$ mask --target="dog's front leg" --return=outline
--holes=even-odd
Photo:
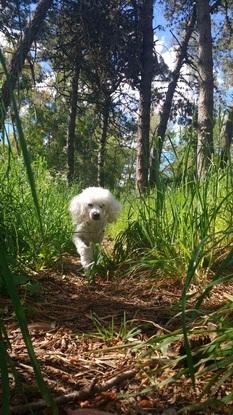
[[[91,243],[90,246],[88,246],[84,244],[84,245],[81,246],[79,252],[80,256],[80,260],[83,267],[85,269],[89,268],[94,262],[94,259],[93,246]]]
[[[74,236],[73,241],[80,256],[80,260],[81,264],[85,270],[86,269],[88,268],[93,264],[94,258],[93,245],[91,242],[89,246],[85,244],[85,243],[83,240],[76,236]]]

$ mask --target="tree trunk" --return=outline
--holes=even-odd
[[[33,18],[27,27],[25,28],[23,36],[11,60],[8,70],[8,74],[7,78],[3,84],[1,90],[1,100],[0,125],[0,131],[2,130],[4,122],[11,100],[11,94],[15,87],[17,81],[21,73],[26,57],[30,50],[32,43],[36,40],[42,24],[45,19],[47,13],[53,2],[53,0],[41,0],[38,5],[33,17]]]
[[[187,25],[185,34],[183,39],[180,45],[180,48],[175,67],[171,75],[171,80],[169,83],[165,98],[160,115],[159,123],[156,129],[156,137],[158,141],[152,150],[151,158],[150,173],[150,185],[155,185],[157,181],[157,177],[159,172],[160,163],[162,150],[165,139],[165,136],[170,115],[174,95],[180,75],[181,68],[187,55],[187,50],[190,38],[192,34],[195,25],[196,19],[196,7],[194,6],[191,16]]]
[[[105,157],[105,153],[107,140],[107,136],[109,119],[110,104],[109,99],[107,99],[103,110],[103,124],[102,133],[100,139],[98,154],[98,163],[97,168],[98,166],[97,177],[97,182],[98,186],[102,186],[102,188],[105,184],[104,169]]]
[[[199,56],[198,65],[199,87],[198,114],[198,128],[197,151],[197,177],[202,178],[205,174],[211,162],[213,154],[213,84],[214,86],[213,77],[213,66],[212,47],[211,24],[209,1],[207,0],[197,0],[196,4],[197,6],[197,24],[199,39]]]
[[[80,62],[78,58],[74,70],[71,87],[70,104],[70,108],[68,128],[67,145],[67,181],[69,185],[72,184],[74,178],[75,168],[74,166],[75,162],[74,154],[75,152],[75,135],[76,119],[77,113],[78,91],[78,86],[80,70]]]
[[[136,172],[136,186],[140,193],[144,193],[148,187],[149,155],[149,146],[150,124],[151,94],[151,87],[153,75],[153,29],[152,25],[153,17],[153,0],[143,0],[140,16],[140,21],[142,37],[141,71],[140,94],[139,123],[137,141]]]
[[[222,168],[226,167],[227,164],[230,160],[230,151],[232,143],[233,137],[233,104],[227,115],[223,126],[222,139],[222,146],[220,160],[220,167]]]

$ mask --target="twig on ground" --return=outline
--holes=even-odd
[[[138,370],[134,369],[135,370],[129,370],[118,374],[100,385],[94,384],[91,382],[90,386],[79,391],[75,391],[65,395],[55,398],[54,401],[58,404],[62,404],[70,401],[79,399],[80,400],[85,400],[96,394],[103,392],[109,389],[114,386],[118,385],[122,382],[131,378],[134,377]],[[36,409],[40,409],[46,407],[47,405],[46,401],[42,399],[34,402],[11,407],[10,412],[12,414],[16,414],[18,415],[23,414],[30,410]]]

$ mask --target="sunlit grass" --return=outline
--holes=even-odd
[[[225,250],[229,251],[233,241],[232,235],[233,221],[232,215],[233,209],[233,190],[231,177],[233,176],[231,168],[221,171],[214,168],[208,177],[201,182],[186,179],[178,186],[171,185],[165,187],[161,202],[157,200],[162,196],[155,193],[140,201],[135,197],[128,209],[128,219],[125,211],[120,225],[122,229],[116,238],[115,247],[115,256],[120,262],[131,258],[131,266],[142,267],[171,270],[171,275],[183,277],[187,270],[188,264],[197,246],[204,241],[206,254],[202,257],[197,270],[203,267],[211,267],[218,259],[218,255]]]
[[[93,333],[91,333],[91,336],[101,339],[102,341],[109,342],[116,340],[121,341],[136,341],[139,334],[140,336],[141,331],[140,327],[134,327],[131,321],[128,321],[124,312],[123,317],[119,323],[115,321],[113,316],[110,323],[103,322],[97,315],[93,314],[92,317],[92,322],[94,326],[96,331]]]
[[[33,164],[38,201],[40,208],[41,219],[44,232],[40,232],[40,224],[34,208],[34,203],[21,159],[12,156],[10,164],[10,173],[6,175],[6,164],[2,155],[2,161],[0,171],[0,189],[2,196],[2,207],[4,218],[4,231],[7,242],[8,251],[9,255],[13,255],[18,265],[23,264],[38,269],[53,264],[59,256],[67,250],[71,250],[72,246],[71,238],[72,232],[72,227],[68,212],[68,202],[75,189],[68,189],[65,180],[60,177],[53,177],[48,171],[42,160],[39,160]]]

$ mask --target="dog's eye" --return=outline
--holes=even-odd
[[[104,209],[104,206],[106,205],[102,204],[98,206],[102,209],[103,207]]]
[[[88,203],[88,207],[92,208],[93,206],[93,204],[92,203]]]

